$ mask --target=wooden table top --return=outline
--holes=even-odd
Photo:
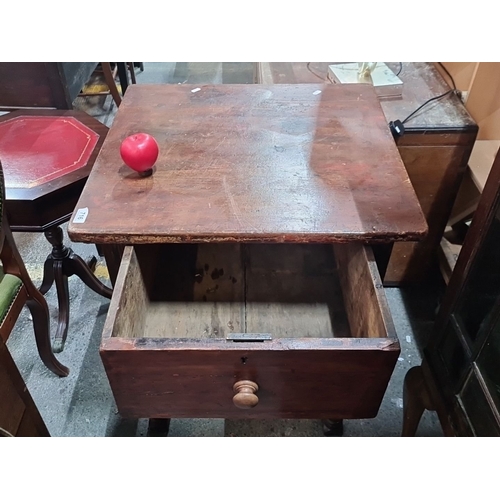
[[[426,232],[427,226],[377,97],[370,85],[331,85],[319,83],[315,84],[289,85],[133,85],[128,90],[93,168],[74,213],[86,208],[88,213],[83,223],[70,222],[68,233],[73,241],[130,244],[164,242],[346,242],[351,241],[382,242],[420,239]],[[143,131],[154,136],[161,149],[153,176],[142,178],[123,164],[118,150],[125,136]]]

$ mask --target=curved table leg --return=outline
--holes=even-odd
[[[428,410],[435,411],[436,409],[426,385],[421,365],[411,368],[407,373],[404,380],[403,393],[403,422],[402,437],[410,437],[415,436],[420,421],[423,414],[424,410]]]
[[[112,289],[106,286],[99,280],[96,277],[83,259],[78,255],[71,251],[64,262],[64,270],[66,275],[70,276],[74,274],[78,276],[88,287],[100,295],[106,298],[111,298],[112,294]]]
[[[56,260],[54,264],[54,271],[58,302],[59,311],[58,318],[58,323],[55,337],[53,343],[53,352],[59,353],[63,350],[67,335],[69,320],[69,298],[68,281],[67,277],[63,272],[63,262]]]
[[[43,278],[42,283],[39,288],[40,293],[44,295],[49,291],[54,282],[54,261],[52,255],[49,255],[46,260],[44,264]]]
[[[57,330],[53,343],[53,351],[58,353],[62,351],[67,337],[69,318],[69,309],[70,307],[68,285],[68,277],[76,275],[90,288],[97,293],[106,298],[111,298],[112,293],[112,289],[106,286],[97,279],[93,273],[97,261],[94,256],[87,263],[70,248],[63,245],[63,230],[58,226],[49,229],[44,233],[46,238],[52,246],[52,252],[48,257],[44,265],[44,277],[40,290],[45,294],[49,289],[55,280],[57,292],[59,310]]]

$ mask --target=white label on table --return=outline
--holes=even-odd
[[[192,89],[191,92],[194,93],[195,93],[201,90],[201,88],[194,88],[196,89]]]
[[[73,223],[84,223],[86,220],[89,211],[87,207],[86,208],[82,208],[77,211],[75,216],[73,220]]]

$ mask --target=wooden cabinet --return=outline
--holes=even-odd
[[[72,103],[92,74],[98,63],[86,62],[15,62],[11,63],[1,62],[0,67],[0,109],[8,110],[21,108],[40,107],[62,109],[72,109]]]
[[[423,408],[439,410],[441,422],[449,434],[484,436],[500,436],[500,220],[500,155],[497,155],[457,262],[450,279],[430,343],[426,348],[423,365],[407,375],[405,408],[406,418],[405,434],[412,434]],[[418,405],[426,399],[425,391],[430,397],[430,404]],[[418,376],[421,380],[420,391],[416,389]]]

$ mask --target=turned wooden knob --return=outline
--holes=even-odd
[[[233,397],[233,402],[236,407],[243,409],[249,409],[254,407],[258,404],[259,400],[256,394],[258,387],[256,383],[246,380],[242,380],[244,381],[239,381],[234,384],[233,389],[235,393]]]

